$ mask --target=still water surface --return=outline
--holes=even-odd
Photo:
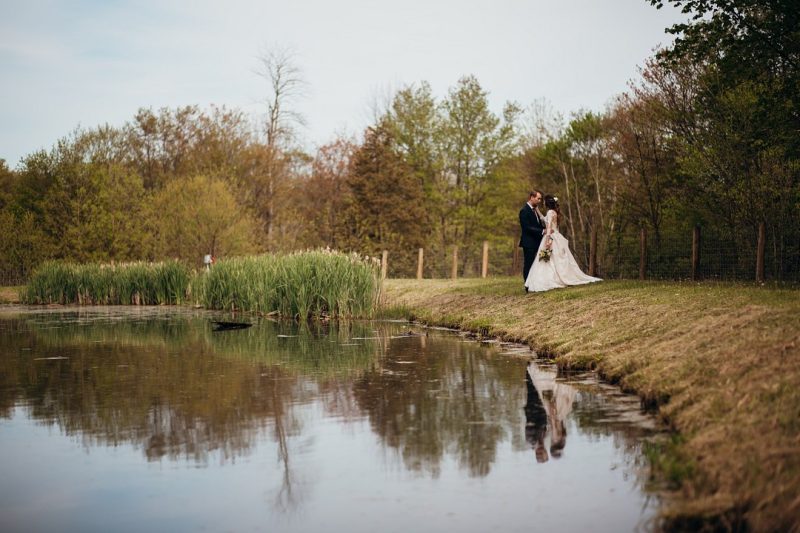
[[[0,530],[5,531],[419,531],[629,531],[650,529],[658,501],[644,489],[646,473],[642,444],[660,431],[652,419],[640,412],[638,400],[597,382],[590,373],[558,378],[553,367],[536,361],[528,349],[504,343],[480,343],[453,332],[423,329],[400,322],[301,325],[256,318],[251,329],[213,332],[210,319],[231,319],[230,315],[177,308],[79,308],[37,309],[6,307],[0,310]]]

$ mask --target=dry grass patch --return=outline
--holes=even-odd
[[[679,527],[697,527],[711,523],[724,529],[745,525],[759,531],[800,529],[800,406],[800,291],[738,284],[611,281],[539,294],[524,294],[518,278],[484,280],[387,280],[386,304],[401,307],[421,321],[465,328],[528,343],[539,352],[550,354],[561,367],[595,368],[607,379],[639,394],[644,400],[660,406],[660,413],[683,436],[674,453],[690,465],[681,481],[680,497],[663,511]]]
[[[7,304],[20,303],[20,295],[21,291],[24,287],[12,287],[0,287],[0,304]]]

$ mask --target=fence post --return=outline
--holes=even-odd
[[[514,247],[512,251],[512,269],[509,275],[517,274],[520,270],[520,263],[519,258],[520,254],[520,250],[519,246],[514,243],[513,244]]]
[[[589,260],[589,275],[595,277],[597,276],[597,231],[596,227],[593,227],[591,233],[590,245]]]
[[[691,278],[694,282],[699,279],[700,249],[701,230],[699,225],[695,225],[693,229],[692,249],[691,264]]]
[[[488,241],[483,241],[483,249],[482,264],[481,277],[486,279],[488,272],[489,245]]]
[[[383,249],[382,253],[381,266],[381,279],[383,280],[387,278],[388,266],[388,251]]]
[[[640,233],[640,253],[639,276],[640,280],[646,280],[647,253],[647,229],[643,226]]]
[[[458,246],[454,246],[453,251],[452,264],[452,268],[451,275],[452,279],[457,279],[458,273]]]
[[[419,280],[423,278],[423,267],[424,253],[424,249],[419,247],[418,254],[417,280],[418,279]]]
[[[765,222],[760,222],[758,228],[757,254],[756,263],[756,282],[762,282],[765,280],[765,247],[766,233]]]

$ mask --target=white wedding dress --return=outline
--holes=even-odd
[[[595,282],[603,280],[588,275],[581,271],[569,248],[569,242],[558,230],[556,212],[550,209],[545,216],[546,228],[554,230],[552,234],[551,256],[549,261],[541,261],[539,255],[545,247],[547,240],[547,233],[543,238],[525,284],[529,291],[540,292],[558,288]]]

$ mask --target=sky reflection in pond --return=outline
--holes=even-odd
[[[477,343],[455,333],[386,322],[306,325],[258,319],[246,330],[213,332],[210,319],[231,319],[227,314],[172,308],[104,308],[33,310],[7,308],[0,312],[0,525],[2,531],[247,530],[314,531],[328,530],[383,531],[528,531],[532,529],[628,531],[647,527],[656,501],[643,490],[641,443],[658,431],[653,421],[638,411],[636,400],[596,383],[590,374],[557,379],[553,367],[531,363],[530,351],[501,343]]]

